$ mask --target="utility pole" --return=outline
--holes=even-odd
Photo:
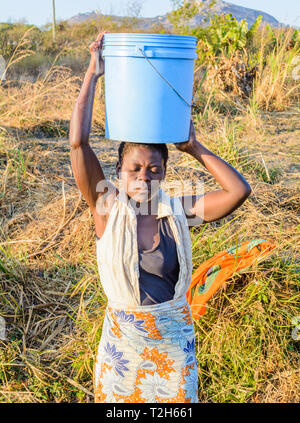
[[[56,40],[56,32],[55,25],[56,27],[55,14],[55,0],[52,0],[53,17],[52,28],[53,36],[53,40],[54,44]]]

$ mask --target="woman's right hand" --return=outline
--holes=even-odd
[[[89,49],[91,56],[89,67],[89,71],[90,71],[98,77],[104,74],[104,61],[102,57],[102,51],[104,38],[104,34],[108,31],[104,31],[99,33],[96,40],[90,44]],[[99,65],[98,67],[97,65],[97,61]]]

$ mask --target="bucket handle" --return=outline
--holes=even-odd
[[[186,104],[190,107],[195,104],[194,100],[194,96],[193,99],[193,100],[192,104],[191,104],[184,99],[184,98],[173,86],[157,69],[150,61],[144,53],[144,51],[140,48],[138,48],[148,62],[153,68],[160,76],[175,92]]]

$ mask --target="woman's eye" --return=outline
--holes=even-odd
[[[153,173],[158,173],[161,171],[157,168],[152,168],[151,171]],[[140,168],[134,168],[130,171],[136,172],[140,171]]]

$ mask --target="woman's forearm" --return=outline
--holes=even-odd
[[[251,188],[247,181],[243,177],[240,173],[229,164],[206,148],[200,142],[196,141],[188,152],[190,154],[202,164],[211,174],[226,192],[236,195],[240,197],[248,196],[251,192]]]
[[[69,140],[71,147],[77,147],[80,145],[88,144],[89,136],[91,127],[95,90],[98,78],[92,70],[89,67],[86,73],[84,79],[79,95],[75,104],[70,122],[70,129]]]

